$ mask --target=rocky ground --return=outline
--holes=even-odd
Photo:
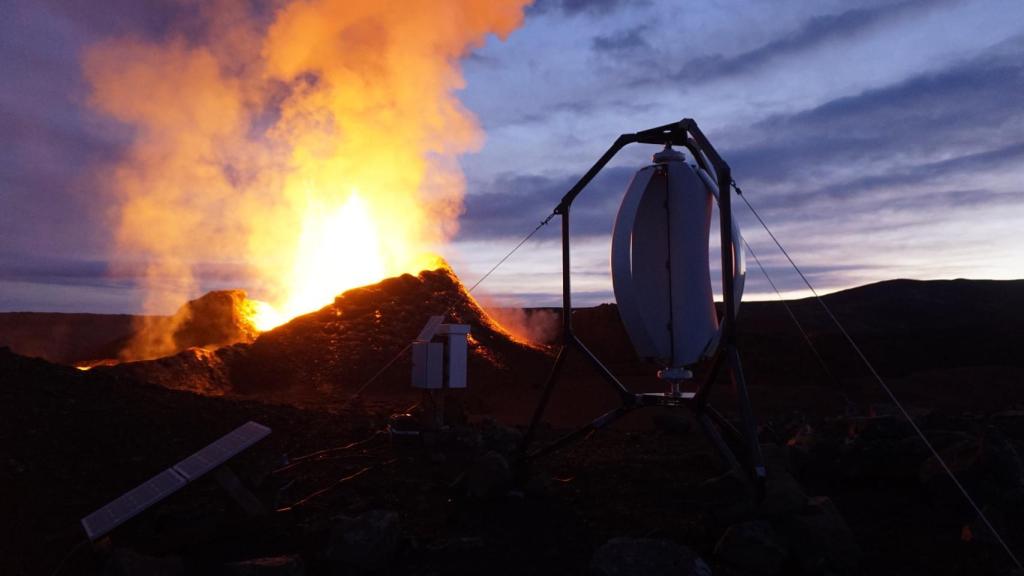
[[[749,505],[745,483],[727,471],[688,417],[667,410],[637,413],[521,470],[515,464],[522,423],[534,404],[551,354],[545,349],[517,342],[491,323],[449,273],[443,271],[394,279],[340,296],[333,305],[247,343],[212,351],[194,349],[167,359],[83,372],[0,349],[0,565],[7,574],[321,574],[910,574],[1009,574],[1011,565],[905,420],[855,373],[832,382],[785,325],[786,317],[755,305],[744,309],[744,345],[770,478],[763,502]],[[977,286],[945,285],[925,295],[912,283],[859,299],[839,294],[833,308],[858,319],[851,328],[911,404],[915,420],[1017,551],[1024,547],[1024,470],[1019,453],[1024,437],[1024,406],[1018,404],[1019,360],[999,353],[1004,344],[963,337],[971,362],[953,354],[952,326],[969,334],[1012,335],[1011,318],[949,311],[949,305]],[[407,387],[408,365],[403,359],[358,399],[352,391],[418,332],[425,307],[439,307],[474,327],[470,392],[449,402],[447,431],[395,438],[386,431],[390,415],[411,411],[414,419],[431,405]],[[235,504],[211,477],[197,481],[94,545],[84,545],[79,518],[249,419],[271,426],[273,434],[229,464],[266,510],[255,517]],[[574,359],[552,403],[542,442],[615,404],[583,363]],[[628,353],[613,306],[578,312],[577,327],[600,356],[631,385],[649,385],[650,372]],[[831,362],[831,333],[797,302],[795,312],[811,315],[811,335]],[[915,325],[928,312],[906,304],[922,298],[945,311],[942,319]],[[735,400],[723,382],[711,400],[728,415]],[[910,349],[915,342],[943,353],[935,362]],[[774,358],[784,376],[764,377]],[[878,345],[870,334],[883,329],[887,337]],[[1000,285],[1005,301],[1021,295]],[[776,338],[757,348],[757,333]],[[973,317],[987,332],[964,326]],[[984,306],[999,306],[990,290]]]

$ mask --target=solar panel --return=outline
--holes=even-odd
[[[187,480],[172,469],[166,469],[149,480],[126,493],[81,520],[83,526],[90,540],[95,540],[180,489],[187,484]]]
[[[172,469],[191,482],[210,471],[254,444],[271,433],[271,429],[255,422],[250,421],[173,466]]]
[[[94,541],[162,500],[257,442],[271,433],[271,429],[255,422],[250,421],[231,432],[170,468],[163,471],[152,478],[80,520],[89,538]]]
[[[426,323],[417,337],[415,341],[426,342],[431,340],[437,332],[444,320],[444,315],[439,316],[431,316]]]

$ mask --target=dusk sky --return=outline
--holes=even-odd
[[[441,252],[470,285],[540,221],[617,136],[692,116],[733,168],[734,178],[817,288],[830,291],[891,278],[1023,278],[1024,272],[1020,235],[1024,228],[1024,3],[1019,0],[783,1],[726,0],[710,2],[544,0],[527,9],[523,24],[503,42],[495,37],[463,60],[465,87],[457,96],[474,113],[487,136],[480,151],[460,157],[467,185],[459,232]],[[140,305],[139,290],[131,273],[110,271],[111,209],[94,168],[117,158],[129,143],[124,129],[87,107],[88,87],[82,73],[82,50],[108,37],[159,37],[189,12],[172,2],[124,0],[77,2],[0,0],[0,75],[0,310],[136,312]],[[637,145],[626,149],[578,200],[574,210],[574,272],[579,305],[612,301],[608,266],[609,236],[617,205],[633,172],[648,163],[655,148]],[[510,305],[557,305],[561,286],[557,219],[480,287],[484,296]],[[736,207],[744,234],[781,287],[791,296],[804,295],[801,283],[742,204]],[[241,280],[211,262],[200,278],[204,289],[230,287]],[[748,296],[766,298],[772,290],[749,258]]]

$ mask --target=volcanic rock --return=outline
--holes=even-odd
[[[122,360],[143,360],[170,355],[194,347],[213,349],[236,343],[253,341],[259,332],[251,322],[253,307],[244,290],[220,290],[210,292],[197,299],[187,302],[172,317],[142,317],[137,332],[133,335],[120,355]]]
[[[378,572],[384,569],[394,560],[401,534],[398,513],[382,510],[372,510],[354,518],[343,517],[331,532],[326,553],[328,560],[340,571],[349,571],[353,569],[368,572]]]
[[[485,418],[481,424],[481,440],[486,447],[499,453],[506,456],[511,456],[519,449],[522,438],[522,433],[517,429],[503,424],[492,418]]]
[[[261,335],[252,345],[249,360],[239,371],[235,382],[237,391],[284,390],[346,391],[367,381],[396,356],[397,361],[385,381],[408,391],[409,357],[400,353],[414,339],[430,315],[444,315],[447,322],[471,325],[470,360],[470,387],[508,382],[510,374],[522,362],[550,362],[539,350],[516,342],[485,314],[449,269],[443,268],[413,276],[408,274],[388,279],[376,284],[347,291],[321,310],[299,317],[284,325]]]
[[[801,512],[782,519],[779,524],[792,548],[792,552],[801,567],[803,574],[829,574],[848,575],[857,574],[860,560],[860,550],[849,527],[830,499],[826,497],[816,497],[808,500],[807,504]]]
[[[230,563],[224,566],[226,574],[232,576],[304,576],[306,572],[301,557],[294,556],[279,556],[253,559]]]
[[[467,473],[466,482],[466,495],[472,500],[479,501],[496,497],[508,490],[511,484],[512,477],[508,461],[500,454],[492,451],[484,454],[474,463]]]
[[[630,538],[614,538],[599,548],[593,555],[590,566],[591,576],[711,576],[711,571],[707,564],[694,552],[689,548],[664,539]]]
[[[128,549],[119,548],[114,550],[106,565],[104,573],[108,576],[184,576],[186,572],[181,558],[173,556],[165,557],[152,557],[140,554]]]
[[[245,355],[247,348],[241,345],[235,345],[212,350],[201,348],[190,348],[172,356],[146,361],[128,362],[109,367],[96,367],[97,372],[108,371],[120,378],[132,381],[142,381],[172,389],[188,391],[211,396],[220,396],[231,391],[232,387],[231,374],[231,366]]]
[[[982,512],[1004,540],[1014,549],[1019,549],[1024,542],[1024,489],[1017,489],[998,496],[994,502],[983,507]],[[968,542],[984,542],[996,549],[999,545],[997,539],[981,516],[975,515],[972,521],[965,524],[961,532],[962,539]]]
[[[998,502],[1007,494],[1024,493],[1024,464],[1012,441],[996,428],[991,427],[986,429],[980,438],[970,438],[954,443],[939,452],[944,462],[981,505]],[[965,507],[959,491],[937,459],[933,455],[921,464],[919,474],[920,481],[935,502],[957,503],[964,513],[974,514]]]
[[[413,275],[408,274],[345,292],[321,310],[295,318],[284,325],[261,334],[250,344],[240,344],[213,352],[187,351],[169,358],[110,367],[102,370],[155,384],[205,393],[255,396],[263,399],[302,403],[348,402],[357,391],[375,395],[416,395],[409,382],[411,365],[406,346],[415,338],[430,315],[445,315],[447,323],[470,324],[469,391],[452,393],[451,406],[461,405],[477,413],[522,405],[521,412],[528,410],[513,384],[530,380],[524,375],[542,373],[552,361],[543,349],[516,341],[487,316],[448,268],[444,268]],[[361,389],[369,381],[373,388]]]
[[[916,477],[918,469],[928,456],[927,448],[904,418],[895,416],[881,416],[879,417],[853,418],[848,419],[848,437],[839,460],[839,468],[846,477],[851,480],[883,483],[898,480],[909,480]]]
[[[768,576],[780,573],[783,565],[789,555],[789,547],[784,535],[777,531],[770,522],[762,520],[754,520],[732,525],[727,529],[715,546],[715,555],[728,573]]]
[[[758,509],[758,513],[764,516],[776,516],[793,513],[802,510],[807,501],[807,497],[802,487],[792,475],[786,465],[785,458],[785,452],[778,446],[771,444],[763,444],[761,448],[767,471],[767,475],[764,498]]]
[[[232,459],[231,467],[246,481],[265,467],[263,463],[284,453],[305,454],[328,446],[344,444],[361,437],[349,429],[347,413],[330,414],[287,406],[202,396],[116,378],[100,370],[83,371],[13,354],[9,349],[0,348],[0,445],[4,446],[0,473],[0,572],[14,574],[50,574],[64,554],[85,537],[78,520],[250,419],[268,425],[274,432],[260,443]],[[207,530],[223,530],[225,518],[238,530],[253,524],[249,518],[232,513],[225,495],[211,478],[188,486],[158,508],[137,517],[113,535],[114,545],[132,548],[146,555],[158,555],[152,543],[160,543],[162,551],[177,541],[208,542]],[[91,561],[87,546],[66,562],[68,568]],[[118,567],[138,560],[126,551]],[[252,556],[279,553],[275,550],[253,550]],[[93,574],[104,566],[98,559]],[[134,546],[149,537],[148,545]],[[66,573],[91,573],[87,569]]]

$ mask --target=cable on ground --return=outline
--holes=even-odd
[[[951,480],[1019,570],[1024,570],[1024,566],[966,489],[960,482],[952,470],[927,438],[923,432],[857,344],[824,301],[760,215],[754,208],[734,180],[730,184],[774,242],[806,285],[823,309],[868,369],[870,373],[900,412],[906,419]]]

